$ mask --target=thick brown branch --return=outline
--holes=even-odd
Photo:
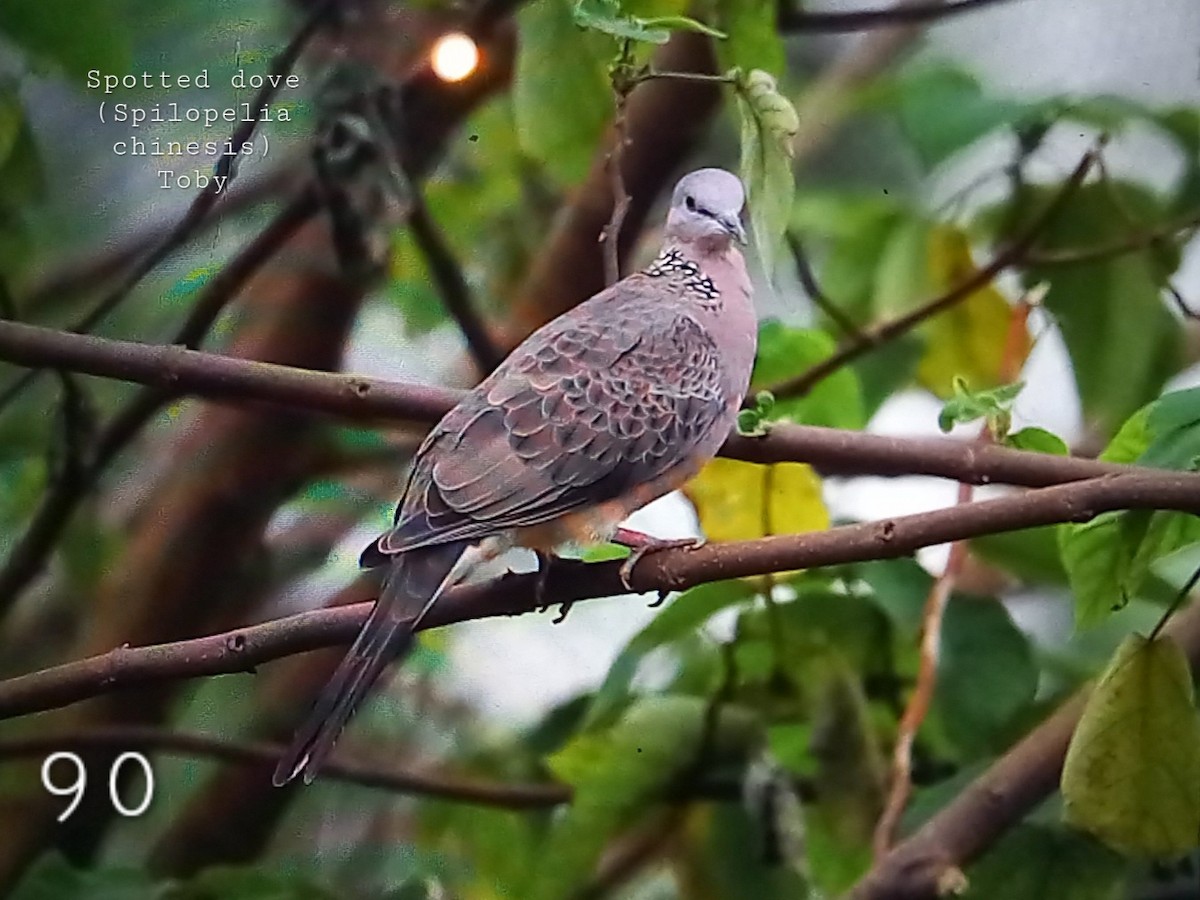
[[[849,11],[810,11],[798,9],[781,8],[778,20],[780,29],[791,32],[826,33],[856,32],[877,28],[927,23],[984,8],[1008,0],[956,0],[945,3],[935,2],[909,5],[900,4],[884,8]]]
[[[315,371],[163,346],[77,335],[0,320],[0,358],[20,364],[42,365],[99,376],[133,380],[171,391],[171,395],[191,394],[240,402],[263,401],[330,414],[357,421],[402,420],[433,424],[463,395],[454,390]],[[1037,487],[1130,471],[1131,467],[1082,459],[1018,451],[998,446],[976,447],[947,438],[900,438],[809,426],[778,424],[765,437],[730,436],[721,455],[761,464],[802,460],[831,475],[930,475],[978,484],[992,482]]]
[[[1098,478],[904,517],[834,528],[824,532],[768,537],[759,540],[657,552],[642,559],[632,573],[632,586],[639,591],[681,590],[710,581],[782,571],[906,556],[920,548],[1000,532],[1068,521],[1085,521],[1108,510],[1132,508],[1171,509],[1200,514],[1200,475],[1190,473],[1148,472]],[[162,682],[167,679],[245,672],[268,660],[351,641],[367,617],[369,603],[311,612],[207,637],[137,648],[120,647],[107,653],[0,682],[0,719],[63,706],[119,689]],[[527,613],[537,608],[537,574],[509,575],[487,584],[463,586],[447,592],[424,619],[423,629],[479,618]],[[555,604],[623,594],[618,561],[591,564],[555,559],[547,576],[543,597]]]
[[[787,397],[806,395],[817,384],[870,350],[907,333],[928,319],[963,301],[988,284],[1005,269],[1022,262],[1038,238],[1079,187],[1098,158],[1097,151],[1088,151],[1056,194],[1022,233],[1001,250],[987,263],[945,293],[923,303],[908,313],[866,329],[846,342],[829,357],[795,377],[769,388],[776,396]]]

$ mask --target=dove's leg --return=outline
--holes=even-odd
[[[706,538],[660,539],[632,529],[619,527],[610,540],[614,543],[630,548],[632,552],[620,567],[619,574],[623,586],[628,590],[632,590],[630,579],[634,568],[645,555],[663,550],[680,548],[697,549],[706,543]]]

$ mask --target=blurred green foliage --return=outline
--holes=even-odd
[[[744,421],[757,433],[782,420],[861,431],[883,405],[908,392],[939,398],[944,428],[985,419],[996,439],[1020,450],[1063,455],[1069,443],[1039,424],[1017,428],[1023,388],[1007,375],[1051,329],[1063,338],[1072,383],[1024,387],[1078,393],[1087,443],[1105,460],[1194,472],[1200,459],[1200,390],[1165,391],[1196,359],[1184,319],[1166,294],[1183,258],[1184,223],[1200,215],[1200,108],[1150,106],[1121,95],[1009,97],[962,68],[923,59],[902,65],[840,100],[854,128],[886,128],[870,170],[826,179],[790,155],[813,82],[802,60],[806,37],[779,33],[776,4],[762,0],[537,0],[520,5],[512,87],[473,113],[425,188],[429,207],[486,315],[500,326],[561,205],[605,155],[617,74],[636,79],[662,37],[700,22],[712,32],[727,103],[703,155],[731,166],[740,148],[763,291],[782,301],[762,325],[752,391],[771,391],[886,322],[953,288],[1062,191],[1063,156],[1043,152],[1063,133],[1149,133],[1172,149],[1181,164],[1169,185],[1147,173],[1098,173],[1073,193],[1013,272],[900,338],[879,345],[800,395],[766,393]],[[428,636],[406,670],[402,701],[381,697],[363,712],[349,741],[379,739],[381,769],[400,759],[431,759],[470,778],[569,785],[573,801],[553,809],[507,810],[328,783],[302,793],[263,859],[175,878],[149,871],[146,852],[220,769],[214,761],[154,761],[161,778],[150,816],[113,825],[113,837],[85,864],[46,851],[11,895],[18,900],[157,898],[279,900],[368,895],[403,900],[605,897],[639,900],[764,900],[830,897],[847,888],[870,866],[872,831],[883,807],[891,748],[918,669],[917,634],[934,579],[910,558],[700,585],[672,596],[619,650],[604,676],[525,727],[488,721],[441,686],[457,664],[444,635]],[[1195,516],[1134,510],[971,541],[971,561],[982,575],[947,603],[931,711],[916,736],[909,829],[934,814],[1073,689],[1101,673],[1066,765],[1065,818],[1051,802],[967,868],[967,897],[982,900],[1117,900],[1162,872],[1145,861],[1194,854],[1200,823],[1200,736],[1187,666],[1168,637],[1141,638],[1187,577],[1200,537]],[[45,134],[63,134],[31,100],[31,82],[79,93],[85,72],[212,68],[217,83],[239,65],[264,68],[292,18],[268,0],[198,2],[2,0],[0,13],[0,298],[29,320],[61,325],[87,309],[88,295],[21,304],[40,267],[66,265],[70,249],[117,239],[85,231],[69,190],[48,178]],[[330,427],[322,438],[328,459],[280,509],[259,553],[270,597],[343,585],[350,562],[340,543],[356,522],[377,526],[384,498],[356,477],[382,464],[398,484],[401,452],[371,431]],[[36,609],[20,608],[0,650],[6,672],[56,663],[74,636],[76,614],[125,547],[129,510],[164,463],[152,440],[131,450],[69,526]],[[709,532],[724,538],[827,526],[826,484],[809,467],[757,467],[720,460],[688,492]],[[13,548],[71,450],[61,435],[70,392],[50,378],[0,414],[0,549]],[[262,224],[257,212],[236,219],[147,286],[104,326],[111,333],[158,341],[218,272],[226,250]],[[389,270],[371,309],[392,315],[397,341],[454,332],[417,245],[402,227],[391,236]],[[209,682],[177,704],[169,724],[219,734],[257,734],[250,677]],[[1002,144],[1008,157],[943,203],[933,201],[948,175],[985,140]],[[784,231],[800,239],[828,307],[809,306],[783,258]],[[1077,634],[1026,628],[1007,601],[1019,585],[1050,620],[1073,608]],[[1046,294],[1016,346],[1007,343],[1019,288]],[[87,403],[106,416],[127,390],[86,380]],[[615,887],[604,880],[623,851],[651,848]],[[136,214],[144,198],[112,180],[114,214]],[[272,542],[312,522],[333,524],[297,547]],[[910,181],[879,190],[876,169],[910,171]],[[108,149],[78,143],[81,169],[103,162]],[[164,435],[186,420],[177,404],[155,422]],[[0,779],[0,804],[19,789],[15,767]],[[3,722],[6,737],[38,726]],[[287,138],[305,140],[304,116]]]

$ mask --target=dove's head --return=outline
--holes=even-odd
[[[726,249],[732,239],[744,244],[747,236],[739,218],[746,198],[743,186],[739,178],[727,171],[715,167],[695,170],[681,178],[674,190],[666,227],[666,239],[698,244],[706,249],[721,251]]]

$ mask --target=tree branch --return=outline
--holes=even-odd
[[[788,535],[689,549],[666,550],[647,555],[635,567],[630,580],[634,589],[643,592],[682,590],[714,580],[906,556],[919,548],[1001,532],[1069,521],[1086,521],[1103,512],[1118,509],[1169,509],[1200,514],[1200,474],[1149,471],[1104,477],[892,519],[838,527],[822,532]],[[325,646],[349,643],[365,621],[370,604],[313,611],[206,637],[136,648],[120,647],[102,654],[0,682],[0,719],[65,706],[96,695],[172,679],[250,671],[263,662]],[[505,576],[488,584],[459,586],[447,592],[422,620],[421,629],[475,619],[528,613],[539,607],[538,573]],[[546,576],[544,596],[557,605],[626,593],[619,576],[621,561],[590,563],[562,559],[553,561]]]
[[[329,373],[163,346],[66,333],[21,323],[0,321],[0,359],[20,364],[41,365],[105,377],[138,381],[178,395],[189,394],[240,403],[262,401],[366,422],[384,419],[433,424],[463,396],[462,392],[444,388],[385,381],[364,376]],[[1130,466],[1009,449],[1001,446],[975,447],[949,438],[900,438],[811,426],[775,424],[764,437],[729,436],[721,455],[756,463],[808,462],[827,475],[929,475],[977,484],[1000,483],[1037,487],[1138,470]]]
[[[421,187],[414,179],[410,179],[410,206],[408,222],[418,248],[424,256],[432,279],[447,310],[457,324],[480,371],[484,373],[491,372],[504,358],[481,316],[476,310],[462,269],[430,213]]]
[[[778,18],[779,28],[784,31],[804,33],[831,33],[854,32],[886,27],[928,23],[964,13],[975,11],[1008,0],[955,0],[944,3],[937,2],[907,5],[898,4],[892,7],[851,11],[809,11],[781,6]]]
[[[1030,250],[1023,260],[1029,266],[1047,266],[1070,265],[1099,261],[1113,257],[1146,249],[1164,240],[1171,240],[1186,231],[1200,228],[1200,210],[1153,229],[1140,231],[1095,246],[1052,250]]]
[[[287,745],[259,741],[233,742],[199,734],[167,731],[159,728],[128,726],[0,740],[0,761],[48,755],[59,752],[80,752],[96,749],[153,751],[186,758],[204,757],[235,764],[275,763]],[[524,784],[505,783],[429,769],[389,767],[385,769],[347,760],[333,760],[322,769],[322,778],[403,793],[508,809],[539,809],[558,805],[571,799],[569,786],[554,783]]]
[[[862,334],[856,323],[825,294],[813,270],[801,239],[794,231],[789,230],[784,236],[791,252],[801,286],[818,309],[826,314],[837,326],[845,336],[858,340],[870,340],[867,336]]]
[[[988,284],[1002,271],[1023,261],[1025,255],[1079,187],[1098,158],[1098,150],[1091,150],[1086,153],[1056,194],[1023,232],[995,255],[989,262],[943,294],[923,303],[910,312],[864,330],[846,342],[828,358],[816,364],[806,371],[769,388],[778,397],[804,396],[817,384],[867,352],[910,331],[928,319],[963,301]]]

